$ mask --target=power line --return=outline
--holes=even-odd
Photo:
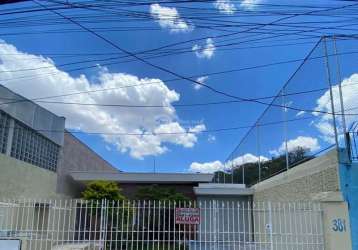
[[[180,80],[182,78],[172,78],[174,79],[169,79],[161,81],[157,81],[139,84],[127,85],[117,87],[113,88],[100,89],[88,91],[77,92],[59,95],[50,96],[31,99],[31,101],[35,101],[39,100],[63,97],[81,94],[86,94],[105,91],[115,90],[125,88],[143,86],[159,83],[165,82],[176,81]],[[255,66],[246,68],[236,69],[218,72],[202,74],[194,76],[189,76],[192,78],[198,77],[204,75],[209,76],[239,71],[271,66],[276,65],[295,62],[300,62],[305,59],[297,59],[293,60],[264,65]],[[270,99],[277,97],[277,96],[272,96],[256,98],[246,98],[243,100],[237,100],[218,102],[214,102],[210,105],[225,103],[238,103],[242,102],[259,100]],[[301,94],[319,91],[327,89],[328,88],[322,88],[320,89],[316,89],[312,90],[304,91],[288,94],[286,95],[292,95]],[[329,55],[327,56],[332,56],[349,54],[358,53],[358,52],[350,52],[346,53],[340,53]],[[315,59],[324,58],[324,56],[317,57],[309,57],[306,61]],[[23,102],[23,100],[19,101],[15,101],[4,103],[2,104],[10,104],[19,102]],[[305,111],[304,109],[299,111]],[[201,105],[203,104],[198,104]]]
[[[99,56],[112,55],[115,53],[105,52],[100,52],[96,53],[90,52],[86,52],[88,53],[38,53],[36,54],[41,54],[43,56],[50,56],[51,58],[62,57],[80,57],[95,56]],[[299,45],[314,44],[317,42],[313,41],[308,41],[306,42],[287,43],[273,44],[268,45],[252,46],[230,48],[230,50],[241,49],[249,49],[268,48],[286,46],[292,46]],[[0,56],[21,56],[24,54],[20,53],[1,53]],[[60,65],[56,65],[54,66],[60,67]],[[78,63],[83,62],[81,61],[79,62],[75,62]],[[219,49],[216,47],[217,50],[221,50]],[[307,38],[310,39],[312,38]],[[298,39],[293,39],[296,40]],[[287,40],[282,40],[285,41]]]
[[[79,64],[92,62],[107,61],[118,59],[118,57],[108,57],[110,58],[98,59],[88,60],[84,60],[72,62],[56,65],[52,65],[33,68],[29,68],[12,70],[4,70],[0,72],[0,73],[10,73],[19,72],[34,71],[42,69],[48,69],[67,66]],[[268,64],[254,66],[238,69],[232,71],[239,71],[253,69],[289,63],[299,62],[304,59],[292,59],[294,60],[281,61]],[[185,51],[180,51],[173,54],[162,55],[156,56],[151,56],[145,58],[147,59],[151,59],[165,56],[176,55],[183,53],[188,53],[193,51],[191,50],[183,50]],[[104,66],[114,64],[124,63],[136,61],[133,59],[131,60],[114,62],[107,64],[103,64],[100,66]],[[335,54],[327,55],[329,56],[344,55],[358,53],[358,51],[349,51],[351,52],[346,52]],[[236,49],[256,48],[260,48],[275,47],[273,46],[257,46],[255,47],[250,47],[242,48],[240,47]],[[311,44],[317,42],[305,42],[301,43],[286,44],[285,46],[290,45]],[[323,58],[326,56],[318,56],[316,57],[312,57],[307,60],[313,60]],[[86,67],[82,67],[79,69],[84,69],[93,67],[97,67],[97,63],[96,65]],[[228,48],[229,51],[233,50],[232,48]],[[10,81],[11,79],[5,79]],[[276,45],[279,46],[284,46],[282,45]],[[226,44],[222,46],[227,46]],[[125,56],[121,58],[128,57]],[[205,75],[205,73],[202,74]]]
[[[141,105],[119,104],[110,104],[96,103],[92,103],[57,101],[47,101],[43,99],[48,99],[61,97],[65,97],[73,95],[82,94],[87,94],[92,93],[109,90],[116,90],[119,88],[110,88],[108,89],[104,89],[66,94],[28,99],[20,99],[0,97],[0,99],[11,100],[8,102],[0,103],[0,105],[21,103],[26,102],[32,102],[50,104],[76,105],[83,106],[98,106],[109,107],[132,108],[161,108],[174,107],[178,108],[183,107],[196,107],[216,105],[242,103],[242,101],[235,100],[210,102],[198,103],[174,104],[168,105]],[[284,97],[291,96],[301,95],[323,91],[330,89],[327,87],[323,88],[320,88],[303,91],[282,94],[280,97]],[[277,97],[277,95],[272,95],[270,96],[266,96],[255,98],[251,98],[251,100],[259,100],[272,99]],[[342,88],[353,86],[358,84],[358,81],[353,83],[342,85]],[[303,109],[300,111],[313,112],[324,112],[317,110],[309,110]],[[138,84],[137,86],[142,86],[142,84]],[[335,115],[341,115],[336,113],[335,113]],[[325,113],[328,114],[333,114],[331,113]],[[121,87],[126,87],[125,85]],[[351,115],[356,115],[355,113]]]
[[[66,130],[38,129],[32,129],[38,132],[64,133],[80,134],[95,135],[121,136],[148,136],[171,135],[193,134],[208,133],[216,133],[228,131],[232,131],[251,128],[252,124],[247,126],[225,127],[213,129],[206,129],[199,131],[193,130],[193,128],[185,128],[185,131],[171,132],[154,132],[144,131],[140,133],[115,132],[97,132],[83,131],[66,129]],[[258,126],[263,127],[280,124],[287,122],[292,122],[312,119],[312,115],[311,117],[304,117],[292,119],[275,121],[264,123],[262,123]],[[12,127],[8,126],[5,128],[11,128],[21,130],[27,130],[26,128],[16,127]],[[358,110],[358,107],[354,108]]]
[[[259,25],[255,27],[241,31],[225,34],[219,35],[202,37],[179,42],[170,44],[156,48],[156,50],[159,50],[164,48],[171,47],[187,43],[195,42],[205,40],[208,38],[210,38],[214,39],[226,37],[233,36],[251,31],[262,28],[266,26],[272,25],[282,21],[285,20],[299,16],[303,15],[307,15],[311,14],[318,13],[325,11],[338,10],[354,6],[357,4],[350,4],[352,5],[348,5],[320,10],[316,10],[305,12],[306,13],[295,14],[285,17],[277,19],[274,21],[264,24]],[[65,17],[61,15],[61,13],[54,11],[56,10],[48,10],[66,19]],[[71,7],[75,7],[72,5],[74,4],[61,2],[61,4],[70,6]],[[75,24],[78,23],[70,18],[66,20],[71,19]],[[86,31],[89,28],[83,27],[87,29],[85,29]],[[42,7],[46,8],[46,5]],[[134,54],[136,53],[131,53]]]
[[[303,111],[293,107],[287,107],[283,105],[274,104],[272,103],[270,104],[256,100],[253,101],[233,95],[216,89],[212,87],[194,80],[185,76],[179,74],[164,67],[154,64],[127,50],[122,48],[110,40],[92,30],[78,22],[60,13],[55,10],[48,10],[60,16],[78,26],[85,30],[104,41],[108,44],[120,51],[152,67],[177,77],[191,82],[206,88],[218,94],[231,98],[239,100],[244,100],[249,101],[268,106],[275,106],[289,109],[299,111]],[[267,24],[262,25],[263,27],[267,25],[289,19],[295,17],[299,16],[301,14],[297,14],[292,16],[281,18]],[[330,10],[335,9],[341,9],[358,5],[358,3],[355,4],[338,7],[328,9]],[[32,1],[36,3],[46,9],[47,7],[35,0]],[[321,40],[320,40],[311,52],[317,47]],[[311,11],[308,13],[314,13],[318,11]],[[306,59],[302,62],[305,63]],[[253,29],[248,29],[251,30]]]

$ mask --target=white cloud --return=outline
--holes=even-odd
[[[226,164],[227,167],[228,165],[228,168],[235,167],[248,163],[254,163],[259,162],[259,159],[262,162],[268,161],[269,159],[263,156],[260,156],[260,158],[257,156],[250,153],[248,153],[233,159],[235,160],[228,161]]]
[[[167,152],[167,143],[188,147],[193,147],[197,141],[197,134],[206,128],[203,123],[191,128],[183,128],[179,123],[175,108],[171,104],[179,100],[181,96],[175,91],[170,89],[159,79],[141,78],[123,73],[113,73],[104,68],[100,68],[96,77],[90,79],[83,75],[74,77],[56,67],[51,59],[20,52],[12,45],[3,42],[0,46],[0,79],[16,79],[6,82],[8,88],[28,98],[58,95],[68,93],[108,89],[107,91],[100,91],[89,94],[74,95],[53,99],[57,101],[88,103],[118,103],[132,105],[162,105],[167,107],[159,108],[122,108],[98,106],[63,105],[44,103],[40,104],[58,115],[66,117],[66,127],[86,131],[98,131],[110,134],[117,133],[148,133],[172,133],[189,131],[192,133],[137,136],[129,135],[102,135],[105,142],[121,152],[128,152],[132,157],[139,158],[149,155],[158,155]],[[27,69],[33,67],[42,68],[28,72],[19,72],[18,69]],[[30,79],[21,77],[25,75],[31,75]],[[136,85],[128,89],[122,86]]]
[[[302,116],[307,112],[303,111],[299,111],[298,113],[297,111],[296,117]]]
[[[216,48],[212,39],[211,38],[207,38],[206,40],[206,44],[204,45],[200,45],[196,44],[192,47],[192,51],[194,51],[197,57],[200,58],[211,59],[213,56],[215,52]]]
[[[232,3],[231,0],[216,0],[213,4],[215,8],[217,8],[218,9],[220,13],[222,13],[230,15],[234,14],[236,10],[235,4]]]
[[[243,0],[240,5],[240,7],[247,10],[251,10],[255,9],[258,5],[259,4],[260,4],[264,1],[262,0]]]
[[[199,133],[205,130],[206,129],[205,125],[201,124],[200,125],[196,125],[196,126],[189,129],[189,132],[194,133]]]
[[[302,136],[298,136],[297,138],[293,139],[287,141],[287,149],[290,153],[298,148],[302,148],[312,152],[320,149],[320,146],[317,138]],[[283,142],[279,148],[274,150],[269,151],[273,155],[278,155],[283,154],[286,150],[286,144]]]
[[[200,83],[205,84],[205,82],[210,78],[207,76],[201,76],[203,77],[199,77],[195,80]],[[198,84],[194,84],[194,89],[197,90],[201,89],[202,87],[202,86]]]
[[[223,171],[224,169],[224,165],[219,161],[214,161],[212,162],[203,163],[193,162],[190,166],[189,171],[194,172],[209,173],[213,173],[217,171]]]
[[[151,4],[150,9],[151,16],[156,20],[162,28],[165,28],[171,30],[169,31],[174,33],[183,32],[187,32],[193,30],[193,26],[188,24],[185,20],[180,17],[180,15],[175,7],[165,7],[161,6],[158,4]]]
[[[318,130],[321,134],[320,137],[325,141],[331,144],[335,144],[334,131],[333,123],[325,120],[323,118],[323,120],[316,122],[314,122],[314,125]]]
[[[353,111],[358,107],[358,101],[357,97],[358,93],[358,73],[356,73],[343,80],[341,84],[342,88],[342,91],[345,113],[357,113]],[[313,115],[317,116],[318,120],[314,122],[314,125],[318,130],[321,134],[321,138],[325,141],[329,143],[335,143],[334,134],[333,120],[331,114],[325,114],[316,112],[312,112]],[[330,93],[328,89],[321,97],[317,99],[317,104],[314,110],[323,110],[321,111],[332,113]],[[336,113],[341,113],[341,107],[339,95],[339,90],[338,85],[334,85],[332,89],[333,97],[334,108]],[[336,122],[338,133],[342,133],[342,123],[341,116],[337,115],[336,118]],[[357,116],[353,115],[347,115],[346,118],[348,128],[352,122],[356,121]]]
[[[216,137],[213,135],[209,134],[208,137],[208,142],[211,143],[215,142],[216,141]]]
[[[218,171],[223,171],[227,169],[231,169],[233,167],[237,167],[244,164],[249,163],[254,163],[259,161],[259,157],[249,153],[246,154],[238,157],[231,161],[229,161],[224,164],[220,161],[216,161],[203,163],[193,162],[190,166],[189,171],[194,172],[212,173]],[[260,161],[263,162],[270,160],[264,156],[260,156]]]

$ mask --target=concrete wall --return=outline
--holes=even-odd
[[[93,171],[115,172],[119,171],[109,163],[102,158],[96,153],[74,136],[69,133],[65,133],[64,141],[64,145],[58,166],[57,171],[58,175],[57,190],[60,193],[65,195],[69,197],[78,197],[80,194],[79,188],[72,179],[69,175],[69,172],[74,171]]]
[[[55,172],[52,172],[13,158],[7,156],[3,154],[0,154],[0,198],[9,198],[13,199],[28,198],[58,198],[56,191],[56,186],[57,176]]]
[[[333,191],[339,191],[340,189],[337,154],[336,150],[332,150],[326,154],[306,162],[295,167],[286,172],[282,173],[253,186],[254,190],[254,201],[261,201],[270,200],[273,201],[305,201],[312,200],[312,195],[322,192]]]
[[[323,212],[322,216],[324,237],[325,246],[324,250],[334,250],[338,249],[343,250],[352,250],[351,231],[348,208],[347,202],[345,202],[341,192],[323,192],[325,193],[316,194],[314,198],[315,201],[319,201]]]
[[[286,172],[264,181],[254,186],[254,200],[257,201],[313,201],[321,203],[322,211],[322,227],[323,229],[325,249],[329,250],[338,249],[351,250],[351,236],[353,244],[353,250],[358,250],[358,225],[358,199],[356,194],[358,190],[358,164],[343,164],[341,153],[338,161],[338,154],[336,148],[324,155],[302,164]],[[273,224],[276,224],[275,220],[281,217],[273,215]],[[341,222],[342,228],[337,230],[337,222]],[[338,199],[343,193],[346,199]],[[295,215],[295,219],[300,218]],[[349,218],[348,215],[348,207],[349,209]]]

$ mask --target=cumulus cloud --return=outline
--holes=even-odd
[[[259,157],[249,153],[246,154],[238,157],[231,161],[226,162],[225,164],[220,161],[216,161],[203,163],[193,162],[190,166],[189,171],[193,172],[212,173],[218,171],[224,171],[231,168],[240,166],[247,163],[254,163],[259,161],[264,162],[269,160],[269,159],[261,155],[259,159]]]
[[[196,44],[192,47],[192,51],[194,51],[196,56],[199,58],[211,59],[213,56],[215,52],[216,48],[214,44],[214,42],[211,38],[207,38],[206,40],[206,44],[204,45],[200,45]]]
[[[264,1],[262,0],[243,0],[240,5],[241,8],[248,10],[252,10],[256,8],[258,4],[262,3]]]
[[[342,88],[342,93],[343,97],[344,107],[347,110],[346,113],[356,113],[351,111],[358,107],[358,101],[357,97],[358,93],[358,74],[356,73],[343,80],[341,84]],[[335,143],[334,134],[333,120],[331,114],[324,114],[316,112],[311,113],[316,116],[317,116],[318,120],[314,122],[314,126],[317,128],[320,133],[323,140],[329,143]],[[331,99],[329,90],[327,90],[321,97],[317,99],[315,110],[320,110],[331,113],[332,112],[331,103]],[[339,95],[339,89],[337,84],[332,87],[333,98],[333,102],[336,113],[341,113],[341,107]],[[348,115],[346,118],[347,126],[348,126],[357,119],[357,116],[352,115]],[[340,116],[336,116],[336,123],[339,133],[342,129],[342,122]]]
[[[51,59],[40,56],[23,53],[13,46],[4,42],[0,46],[0,80],[11,79],[6,86],[12,90],[28,98],[59,95],[70,93],[88,91],[96,91],[89,94],[73,95],[52,99],[56,101],[86,103],[105,103],[110,104],[117,103],[131,105],[161,105],[166,107],[145,109],[131,108],[121,108],[101,106],[62,105],[46,103],[38,103],[58,115],[66,117],[66,128],[75,129],[86,131],[99,131],[109,134],[142,134],[138,136],[128,135],[103,135],[102,137],[107,144],[123,153],[128,152],[131,156],[139,159],[149,155],[158,155],[167,152],[167,144],[174,144],[189,148],[194,146],[198,139],[196,135],[206,128],[203,123],[186,129],[179,124],[175,108],[171,105],[180,99],[180,95],[175,91],[168,88],[164,82],[159,79],[141,78],[130,74],[109,72],[106,68],[102,68],[97,72],[97,76],[90,79],[84,75],[74,77],[56,67]],[[30,72],[19,72],[19,69],[28,69],[33,67],[39,68]],[[31,78],[23,77],[31,74]],[[181,132],[185,134],[169,134]],[[105,92],[100,89],[107,89]],[[128,89],[128,85],[133,86]]]
[[[215,161],[211,162],[203,163],[193,162],[190,166],[190,167],[189,171],[194,172],[209,173],[213,173],[217,171],[223,171],[225,167],[224,166],[220,161]]]
[[[230,1],[232,0],[216,0],[213,4],[215,8],[217,8],[218,9],[220,13],[222,13],[230,15],[234,14],[236,10],[235,4]]]
[[[263,156],[257,156],[250,153],[248,153],[238,157],[231,161],[229,161],[225,164],[229,167],[235,167],[248,163],[254,163],[259,162],[259,159],[262,162],[268,161],[269,159]]]
[[[205,82],[210,78],[207,76],[201,76],[203,77],[199,77],[195,80],[200,83],[205,84]],[[194,89],[197,90],[201,89],[202,87],[202,86],[198,84],[194,84]]]
[[[299,148],[303,148],[304,149],[312,152],[320,149],[320,146],[317,138],[310,137],[304,136],[298,136],[297,138],[293,139],[287,141],[287,150],[290,152],[294,151]],[[279,148],[274,150],[271,150],[270,153],[274,155],[278,155],[283,154],[286,150],[286,145],[284,141]]]
[[[323,119],[317,122],[313,122],[313,125],[317,128],[320,133],[320,138],[324,140],[324,141],[328,143],[333,144],[335,143],[335,136],[333,122],[331,121],[325,120],[323,117]]]
[[[175,7],[164,7],[158,4],[151,4],[150,9],[151,16],[156,20],[162,28],[169,29],[172,33],[187,32],[193,30],[193,26],[188,24],[185,20],[181,18],[179,13]]]

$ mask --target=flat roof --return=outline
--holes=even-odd
[[[197,196],[203,196],[208,195],[213,196],[244,196],[253,195],[254,191],[252,188],[248,188],[243,184],[229,184],[207,183],[205,184],[199,184],[199,186],[198,187],[194,187],[194,191]]]
[[[85,182],[97,180],[116,181],[120,183],[137,183],[160,184],[170,184],[177,183],[175,184],[196,183],[207,183],[211,182],[214,176],[213,174],[195,173],[144,173],[122,172],[102,172],[80,171],[74,171],[69,174],[76,181],[81,182]]]

